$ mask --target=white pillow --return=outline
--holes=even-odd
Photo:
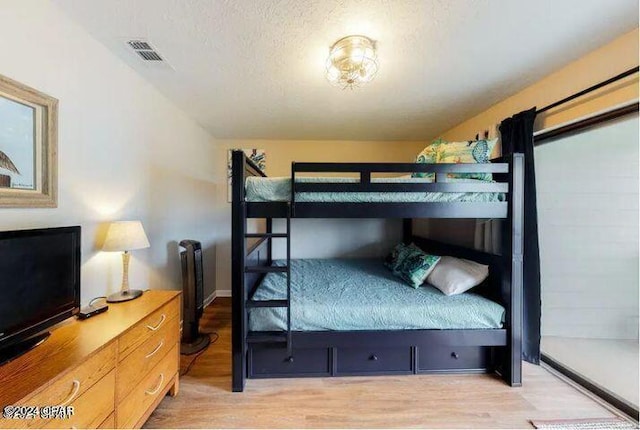
[[[480,284],[487,278],[489,273],[488,266],[477,263],[473,261],[446,256],[442,256],[440,260],[427,277],[427,282],[440,290],[448,296],[462,293]]]

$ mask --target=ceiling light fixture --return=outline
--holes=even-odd
[[[326,65],[327,78],[331,83],[344,89],[357,87],[370,82],[376,74],[378,68],[375,42],[371,39],[365,36],[359,35],[348,36],[336,41],[330,49],[330,53]]]

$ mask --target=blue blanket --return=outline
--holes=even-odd
[[[292,260],[291,297],[291,311],[292,329],[297,331],[356,330],[454,329],[489,329],[502,327],[504,307],[472,292],[447,297],[434,287],[427,285],[414,289],[392,275],[380,259],[302,259]],[[286,329],[286,308],[252,308],[249,314],[249,328],[253,331],[277,331]],[[259,300],[286,299],[286,273],[268,273],[252,298]],[[287,262],[278,260],[274,265],[283,266]]]

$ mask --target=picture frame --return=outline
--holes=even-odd
[[[9,78],[0,75],[0,208],[57,208],[58,175],[57,168],[58,102],[57,99]]]

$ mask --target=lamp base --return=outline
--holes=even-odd
[[[123,302],[135,299],[139,297],[143,294],[143,290],[125,290],[109,295],[106,300],[108,303],[112,303]]]

